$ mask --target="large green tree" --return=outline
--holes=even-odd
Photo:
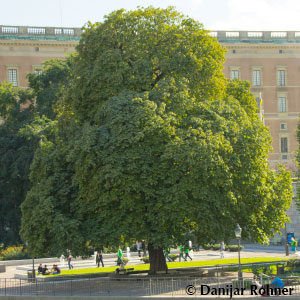
[[[234,226],[239,223],[243,229],[243,236],[263,243],[282,227],[288,219],[285,212],[289,206],[292,195],[290,174],[282,169],[276,171],[270,170],[267,161],[271,143],[270,131],[259,121],[255,100],[249,90],[249,83],[236,81],[227,82],[222,74],[224,51],[214,38],[209,36],[199,23],[178,13],[173,9],[156,9],[150,8],[133,11],[118,10],[106,17],[104,23],[90,24],[84,31],[71,72],[72,78],[61,103],[55,138],[43,144],[36,153],[32,169],[31,178],[34,184],[23,205],[22,235],[29,243],[31,251],[36,254],[52,253],[58,254],[70,247],[75,255],[85,253],[89,246],[114,245],[134,239],[146,239],[149,247],[151,272],[167,269],[161,249],[184,241],[187,233],[192,231],[200,243],[232,238]]]

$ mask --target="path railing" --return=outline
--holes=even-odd
[[[122,277],[115,277],[113,278],[98,278],[76,279],[57,281],[33,281],[13,279],[0,279],[0,296],[6,295],[7,296],[86,296],[84,297],[93,296],[153,296],[157,295],[174,296],[186,296],[190,295],[199,296],[210,296],[215,291],[225,292],[214,296],[226,297],[230,296],[230,290],[245,288],[244,289],[243,295],[251,295],[251,279],[245,280],[241,284],[236,277],[221,277],[213,278],[203,277],[199,278],[165,277],[160,278],[130,277],[126,278]],[[300,279],[285,283],[287,288],[292,288],[292,296],[300,297]]]

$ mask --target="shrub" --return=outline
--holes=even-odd
[[[130,248],[131,253],[132,252],[137,252],[137,245],[136,244],[132,246]]]
[[[169,254],[169,257],[174,261],[180,256],[176,254]]]
[[[213,247],[212,246],[211,244],[205,244],[201,246],[203,247],[202,248],[205,250],[209,250]]]
[[[144,256],[146,257],[142,257],[140,260],[144,262],[146,264],[147,264],[151,261],[149,261],[149,256]]]
[[[273,271],[270,265],[256,265],[251,268],[252,273],[258,277],[260,273],[261,274],[262,273],[266,275],[270,275],[274,272]]]
[[[220,250],[220,244],[212,244],[211,247],[212,250]]]
[[[237,245],[228,245],[226,248],[226,250],[233,252],[237,252],[239,248],[239,246]],[[241,250],[245,247],[242,246],[240,246],[240,250]]]
[[[300,267],[300,259],[291,259],[287,261],[286,266],[292,269]]]
[[[13,260],[24,259],[28,258],[28,254],[26,250],[25,250],[23,246],[10,246],[0,252],[0,256],[2,259],[3,260]]]

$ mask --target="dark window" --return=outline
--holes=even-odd
[[[288,138],[286,137],[282,138],[281,139],[281,152],[283,153],[287,153],[288,151]]]

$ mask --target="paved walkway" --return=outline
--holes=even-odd
[[[257,245],[246,245],[244,250],[241,253],[241,258],[258,257],[277,257],[279,258],[286,257],[284,251],[283,247],[268,247]],[[28,264],[23,265],[21,260],[19,265],[12,266],[6,265],[6,272],[0,274],[0,278],[13,278],[16,273],[20,274],[24,274],[27,270],[32,268],[32,264]],[[198,261],[219,259],[220,255],[219,251],[210,251],[203,250],[196,252],[192,253],[193,260]],[[74,268],[81,268],[96,267],[94,259],[89,259],[85,260],[79,259],[74,259],[72,262]],[[116,266],[116,257],[113,255],[104,255],[104,262],[105,266]],[[144,264],[135,253],[132,253],[128,265]],[[50,264],[49,259],[44,259],[46,260],[41,262],[48,265],[51,269],[52,264],[56,263],[63,269],[67,269],[67,263],[62,264],[58,258],[56,262],[52,261]],[[229,252],[225,251],[225,258],[237,258],[237,252]],[[179,253],[175,249],[172,253]],[[36,263],[35,268],[39,265]]]

